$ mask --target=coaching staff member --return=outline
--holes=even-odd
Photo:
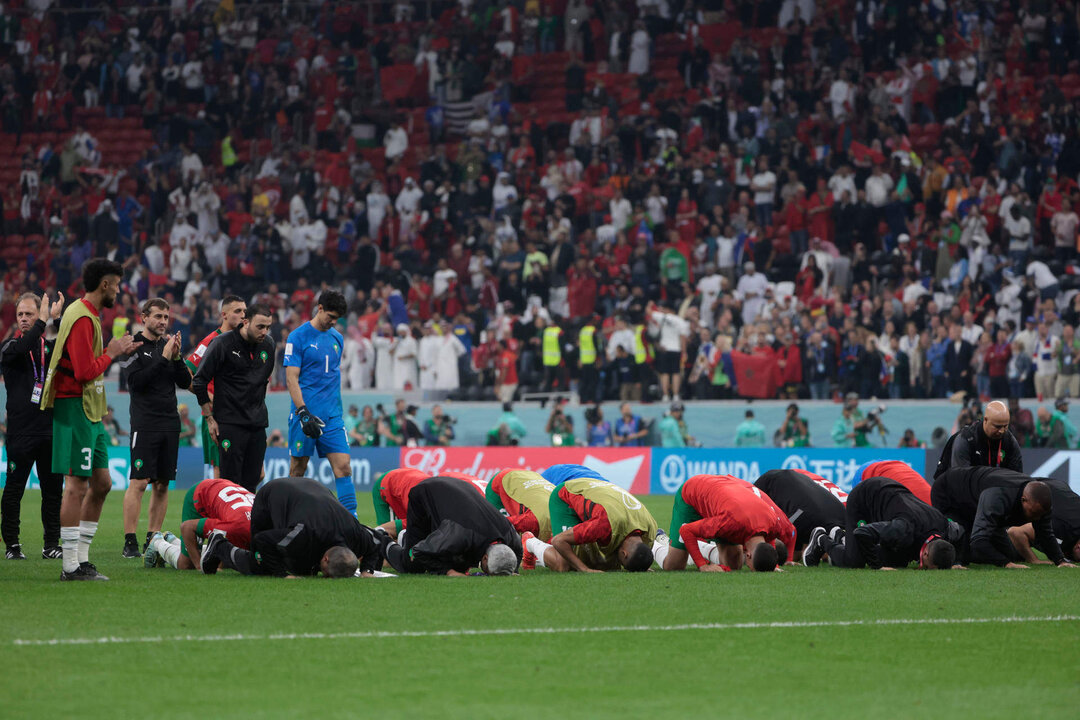
[[[222,476],[254,492],[259,484],[265,451],[268,420],[265,398],[268,382],[273,372],[275,360],[275,343],[269,336],[273,312],[265,305],[257,304],[246,308],[243,323],[236,329],[222,334],[211,343],[192,381],[191,388],[199,402],[212,439],[220,448],[220,468]],[[212,400],[208,392],[208,384],[214,382],[215,393]]]
[[[992,401],[985,406],[983,420],[964,427],[951,437],[943,448],[941,457],[934,475],[936,479],[951,468],[980,466],[999,467],[1023,473],[1022,449],[1009,428],[1011,416],[1006,405],[1000,401]]]
[[[48,362],[55,343],[44,338],[46,322],[60,318],[64,299],[62,293],[50,307],[47,297],[39,298],[31,292],[19,297],[16,307],[17,334],[0,347],[0,361],[7,391],[6,407],[8,432],[6,442],[8,464],[6,483],[0,505],[2,535],[6,548],[6,559],[25,559],[19,540],[21,501],[31,469],[36,463],[41,491],[41,518],[44,531],[43,559],[59,559],[63,555],[60,546],[60,509],[63,490],[63,475],[52,472],[52,412],[39,407]]]
[[[424,573],[457,576],[466,575],[471,568],[480,567],[482,571],[491,575],[509,575],[515,571],[523,555],[520,537],[513,525],[480,494],[457,478],[437,477],[423,480],[409,492],[404,546],[391,542],[386,549],[387,561],[399,572],[420,574]]]
[[[969,534],[965,556],[970,562],[992,564],[1012,568],[1026,568],[1019,563],[1021,556],[1009,540],[1008,529],[1031,523],[1033,538],[1056,566],[1068,565],[1052,528],[1052,495],[1046,483],[1023,474],[1002,468],[974,467],[952,469],[936,479],[931,489],[932,505],[948,517],[960,523]]]
[[[332,492],[317,481],[303,477],[275,479],[265,484],[255,496],[251,512],[251,550],[234,547],[219,530],[212,532],[200,557],[203,573],[215,574],[219,566],[249,575],[308,576],[320,572],[328,578],[352,577],[358,568],[368,577],[382,565],[381,541],[372,529],[360,524],[354,515],[344,508]]]
[[[129,484],[124,496],[123,509],[125,540],[122,555],[127,558],[141,557],[136,537],[142,498],[148,484],[152,484],[147,533],[143,552],[155,532],[161,531],[168,504],[168,485],[176,476],[180,426],[176,390],[190,387],[191,377],[180,353],[181,343],[180,335],[167,335],[170,319],[170,304],[162,298],[152,298],[143,304],[141,311],[144,330],[133,338],[143,346],[120,365],[126,375],[130,396],[131,431],[130,436],[131,465]]]

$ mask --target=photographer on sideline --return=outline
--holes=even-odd
[[[684,405],[680,400],[671,404],[669,412],[659,421],[658,428],[661,439],[661,446],[666,448],[673,447],[700,447],[700,443],[695,438],[689,434],[687,425],[684,419]]]
[[[879,415],[881,406],[865,416],[858,407],[859,397],[857,393],[850,392],[845,395],[844,404],[841,417],[834,424],[831,435],[836,447],[869,447],[868,433],[881,425]]]
[[[565,413],[563,408],[567,401],[563,398],[557,398],[545,427],[545,432],[551,436],[551,447],[572,447],[577,444],[574,434],[573,420]]]
[[[424,437],[428,446],[449,446],[455,437],[453,426],[456,422],[455,418],[444,414],[440,404],[432,407],[432,417],[424,423]]]
[[[795,403],[790,403],[787,409],[783,424],[777,431],[775,435],[775,444],[780,447],[810,447],[810,442],[807,422],[799,414],[799,406]]]

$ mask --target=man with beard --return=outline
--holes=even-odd
[[[93,258],[83,266],[82,277],[85,295],[65,309],[41,395],[41,409],[53,408],[53,437],[52,470],[65,476],[65,488],[61,506],[62,580],[107,580],[88,559],[89,548],[96,532],[104,501],[112,485],[108,462],[108,434],[102,421],[107,409],[103,375],[114,359],[138,349],[140,345],[129,334],[112,338],[103,351],[100,311],[114,305],[123,273],[122,265],[104,258]]]
[[[273,314],[268,306],[256,304],[247,308],[241,326],[220,336],[211,343],[192,381],[191,389],[198,399],[212,441],[220,445],[221,453],[221,476],[233,481],[254,492],[260,480],[266,444],[267,411],[265,401],[267,386],[275,365],[275,343],[269,335]],[[213,381],[216,392],[212,399],[209,394],[209,385]]]

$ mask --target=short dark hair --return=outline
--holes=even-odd
[[[162,298],[156,297],[147,300],[141,307],[141,314],[145,316],[149,315],[155,308],[168,311],[171,308],[168,302]]]
[[[1039,506],[1045,511],[1049,512],[1052,507],[1052,498],[1050,490],[1046,483],[1038,480],[1027,483],[1023,491],[1028,494],[1030,501]]]
[[[777,564],[782,565],[786,560],[788,556],[788,549],[785,543],[782,540],[778,539],[773,543],[777,554]]]
[[[235,303],[247,303],[244,299],[236,295],[225,295],[220,302],[219,309],[221,311]]]
[[[269,306],[259,303],[246,306],[244,317],[246,320],[250,320],[259,315],[265,316],[273,318],[273,313]]]
[[[358,559],[351,549],[344,546],[334,546],[327,550],[325,557],[327,561],[326,577],[333,578],[342,578],[354,576],[358,566]]]
[[[644,542],[636,544],[626,561],[625,568],[628,572],[643,572],[649,570],[653,564],[654,560],[653,553],[650,546]]]
[[[942,538],[931,541],[927,548],[928,559],[929,563],[933,565],[935,569],[951,569],[955,563],[957,554],[955,547],[948,541]]]
[[[106,276],[115,275],[123,278],[123,268],[121,264],[99,256],[86,261],[82,268],[82,280],[85,292],[93,292],[99,289],[102,281]]]
[[[776,548],[766,542],[761,542],[754,548],[751,558],[751,564],[754,571],[761,572],[770,572],[776,569],[778,561],[778,554]]]
[[[319,294],[318,305],[325,311],[335,313],[342,318],[347,312],[347,304],[343,294],[333,290],[327,290]]]

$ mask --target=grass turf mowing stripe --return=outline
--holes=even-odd
[[[414,631],[370,631],[327,633],[289,633],[258,635],[231,634],[227,635],[189,635],[165,636],[32,639],[15,639],[12,644],[16,646],[39,646],[117,644],[143,644],[173,642],[208,642],[253,641],[365,639],[424,638],[513,635],[549,635],[574,633],[675,632],[694,630],[725,630],[876,626],[992,624],[1078,621],[1079,615],[1057,615],[1053,616],[1015,616],[984,618],[905,618],[862,620],[744,622],[740,623],[699,623],[653,626],[645,625],[582,627],[503,628]]]

